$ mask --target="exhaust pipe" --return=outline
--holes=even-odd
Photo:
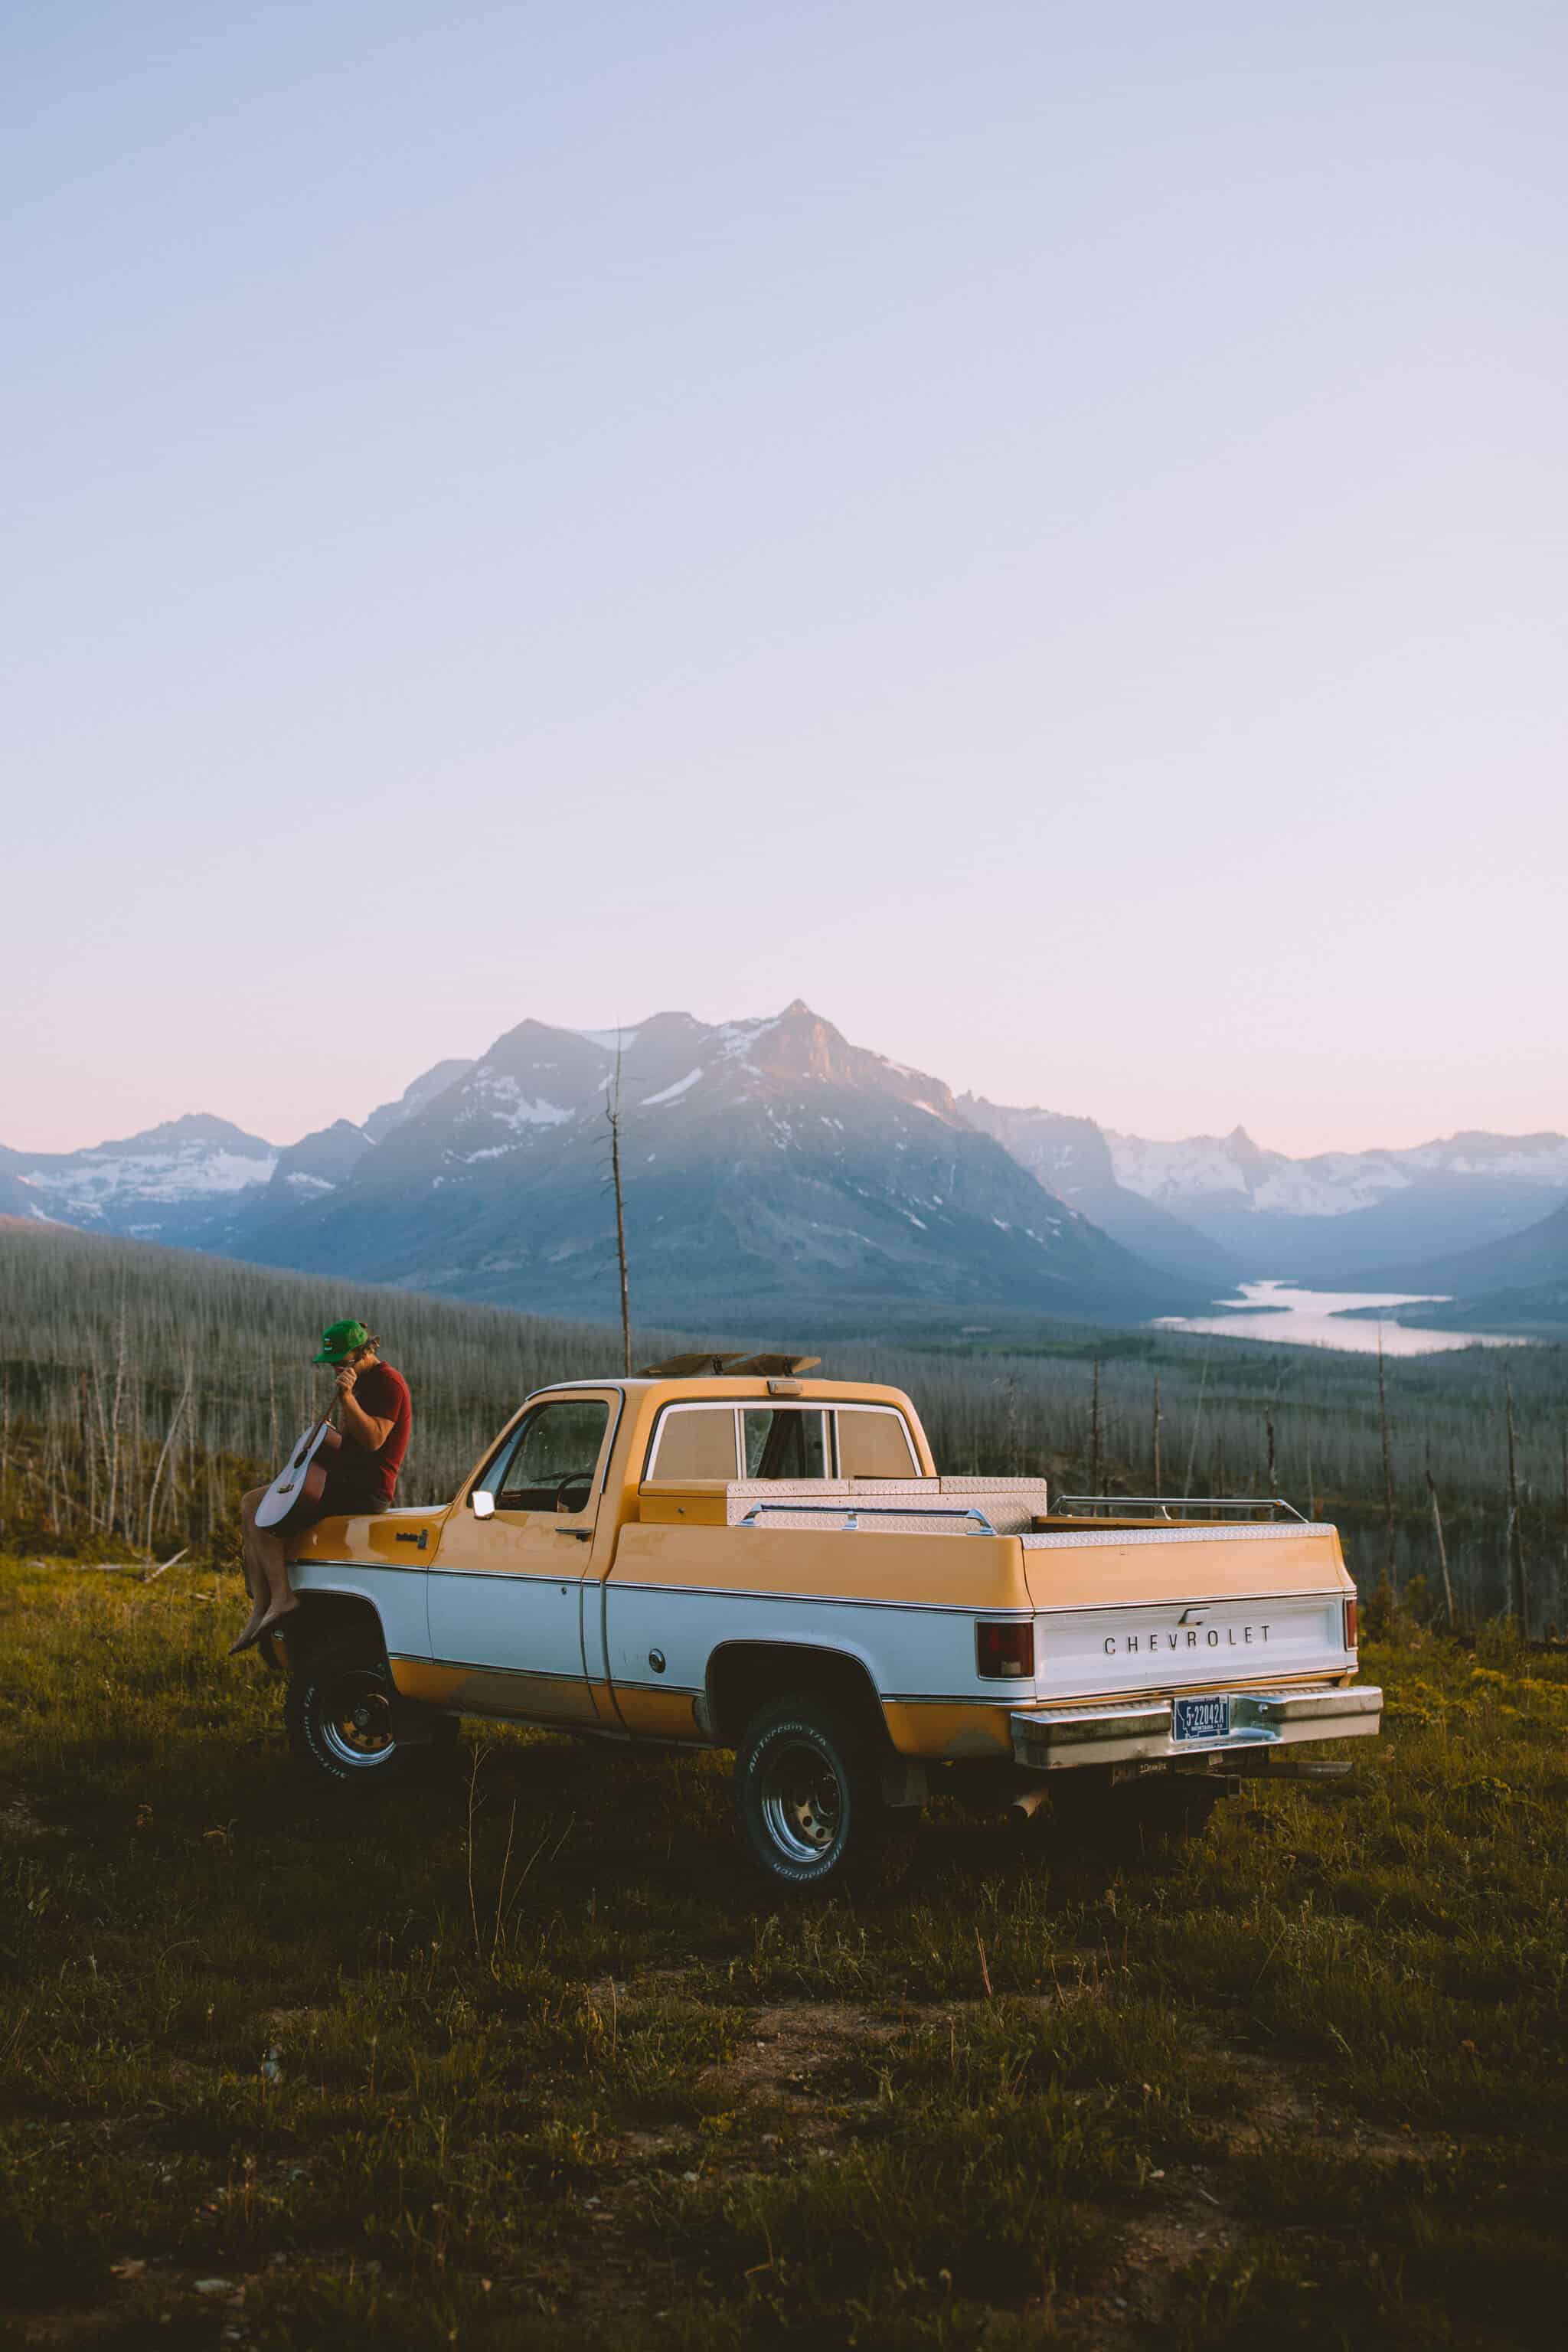
[[[1047,1799],[1047,1790],[1044,1785],[1026,1787],[1013,1798],[1007,1809],[1007,1819],[1011,1826],[1020,1830],[1026,1827],[1041,1806]]]

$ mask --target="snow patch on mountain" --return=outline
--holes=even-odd
[[[107,1206],[127,1199],[170,1203],[235,1193],[269,1181],[279,1155],[268,1150],[265,1156],[193,1145],[173,1152],[87,1151],[71,1156],[70,1164],[19,1170],[20,1179],[69,1215],[100,1213]]]
[[[673,1103],[683,1096],[705,1076],[703,1067],[698,1066],[674,1084],[643,1098],[638,1108],[645,1108]]]
[[[517,1079],[509,1076],[480,1073],[480,1089],[492,1117],[514,1129],[531,1126],[550,1127],[563,1124],[574,1116],[572,1108],[555,1103],[543,1097],[531,1097],[523,1094]]]

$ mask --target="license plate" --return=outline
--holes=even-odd
[[[1173,1744],[1199,1744],[1229,1738],[1231,1727],[1231,1701],[1227,1696],[1206,1696],[1193,1697],[1178,1697],[1174,1702]]]

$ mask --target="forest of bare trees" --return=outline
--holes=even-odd
[[[1568,1364],[1561,1349],[1523,1347],[1388,1360],[1174,1334],[1041,1326],[1039,1339],[843,1341],[826,1350],[826,1374],[888,1381],[913,1394],[944,1468],[1046,1472],[1062,1491],[1169,1495],[1282,1493],[1308,1514],[1337,1519],[1363,1592],[1381,1588],[1423,1613],[1468,1622],[1512,1613],[1538,1635],[1562,1623],[1568,1593]],[[228,1556],[237,1496],[320,1408],[325,1380],[308,1362],[323,1323],[351,1312],[367,1318],[413,1386],[416,1422],[400,1498],[430,1501],[449,1493],[522,1395],[544,1381],[620,1369],[621,1332],[250,1267],[218,1258],[13,1225],[0,1231],[0,1549],[70,1548],[147,1556],[183,1544]],[[632,1339],[636,1361],[661,1352],[677,1334],[647,1331]],[[808,1339],[810,1334],[740,1332],[739,1340]]]

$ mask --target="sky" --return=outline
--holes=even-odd
[[[7,13],[0,45],[0,294],[11,329],[0,388],[4,988],[0,994],[0,1146],[61,1150],[205,1108],[278,1142],[391,1097],[435,1059],[475,1053],[523,1016],[605,1029],[677,1006],[710,1020],[773,1012],[798,994],[858,1042],[1003,1102],[1037,1102],[1153,1137],[1230,1129],[1290,1152],[1413,1142],[1463,1128],[1568,1129],[1564,962],[1568,383],[1568,17],[1559,5],[1173,7],[1168,0],[907,0],[275,5],[55,5]]]

